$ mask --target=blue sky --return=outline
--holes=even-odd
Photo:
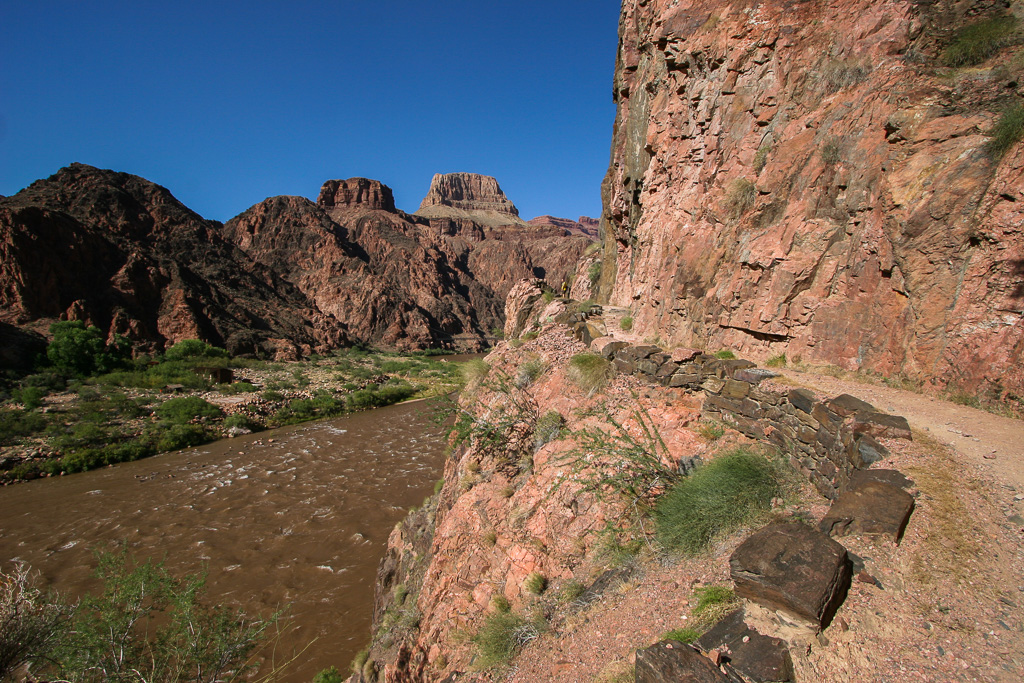
[[[435,172],[468,171],[494,175],[525,218],[547,213],[561,216],[600,215],[600,183],[608,164],[614,112],[611,96],[620,3],[616,0],[414,1],[398,0],[261,2],[154,2],[150,0],[40,3],[5,0],[0,5],[0,194],[9,195],[75,161],[137,174],[167,187],[184,203],[206,217],[224,221],[269,196],[289,193],[315,198],[324,179],[363,176],[381,180],[393,188],[399,208],[415,211]]]

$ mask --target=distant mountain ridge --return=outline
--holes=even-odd
[[[560,280],[570,275],[589,239],[528,231],[499,232],[471,215],[427,217],[410,215],[395,208],[392,190],[381,182],[362,178],[326,181],[316,203],[300,197],[271,197],[223,224],[198,216],[162,187],[137,176],[74,164],[12,196],[0,199],[0,323],[7,332],[41,336],[55,319],[80,319],[133,340],[141,351],[158,351],[183,338],[200,338],[243,354],[290,358],[358,341],[407,348],[438,346],[478,349],[487,345],[490,330],[501,327],[505,295],[518,278],[541,276]],[[497,187],[496,180],[464,174],[474,187]]]

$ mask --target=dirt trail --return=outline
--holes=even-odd
[[[1024,491],[1024,422],[949,402],[933,397],[880,385],[875,385],[824,375],[784,369],[780,379],[788,378],[792,383],[809,388],[824,397],[833,397],[842,393],[848,393],[871,403],[881,410],[906,417],[913,428],[929,433],[933,438],[957,452],[989,474],[997,483],[1011,486],[1018,491]]]

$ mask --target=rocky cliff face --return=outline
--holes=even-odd
[[[176,200],[166,189],[138,177],[76,164],[0,202],[0,319],[5,336],[19,341],[0,357],[7,364],[30,362],[49,324],[56,319],[80,319],[131,339],[141,351],[157,351],[181,339],[200,338],[241,353],[290,358],[356,341],[406,348],[445,346],[474,350],[487,347],[492,330],[502,328],[504,300],[514,281],[528,277],[546,277],[560,281],[570,276],[589,240],[516,224],[497,228],[476,222],[472,216],[425,218],[396,210],[391,189],[377,181],[361,178],[326,181],[315,204],[299,196],[268,198],[224,225],[203,219]],[[503,196],[494,183],[464,183],[460,202]]]
[[[500,188],[495,178],[471,173],[453,173],[451,174],[436,174],[433,178],[427,195],[422,202],[417,214],[429,218],[469,218],[477,223],[491,227],[523,224],[517,209]]]
[[[568,234],[584,235],[593,239],[597,239],[599,232],[599,220],[583,216],[576,221],[569,219],[545,215],[527,221],[527,224],[540,227],[554,227],[563,230]]]
[[[271,271],[255,263],[221,236],[219,223],[204,220],[181,204],[166,189],[135,176],[75,164],[0,202],[0,322],[42,332],[54,318],[81,319],[113,334],[125,335],[143,350],[154,351],[185,338],[202,338],[240,353],[256,353],[288,357],[322,346],[335,346],[347,339],[342,325],[312,308],[302,293]]]
[[[725,4],[708,0],[627,0],[623,7],[614,91],[618,107],[612,162],[604,184],[606,238],[601,288],[607,301],[632,308],[635,330],[670,342],[713,349],[729,347],[759,358],[780,354],[888,375],[901,373],[934,385],[1020,394],[1024,391],[1024,230],[1024,146],[1018,143],[998,161],[987,149],[990,131],[1006,104],[1022,100],[1021,61],[1005,48],[975,69],[940,67],[938,57],[956,28],[982,17],[1005,12],[1010,3],[985,1],[925,3],[895,0],[819,3],[773,0]]]

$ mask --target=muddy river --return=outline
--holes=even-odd
[[[289,683],[311,680],[317,671],[332,664],[344,671],[353,655],[368,643],[375,572],[390,531],[409,507],[422,503],[442,473],[443,441],[426,402],[416,402],[232,439],[197,448],[73,476],[42,480],[0,489],[0,563],[21,559],[40,571],[46,583],[71,597],[96,587],[90,576],[95,564],[92,552],[126,542],[135,556],[162,559],[175,574],[208,569],[208,598],[221,604],[238,605],[250,614],[269,614],[280,606],[288,609],[274,659],[281,662],[311,643],[279,680]]]

